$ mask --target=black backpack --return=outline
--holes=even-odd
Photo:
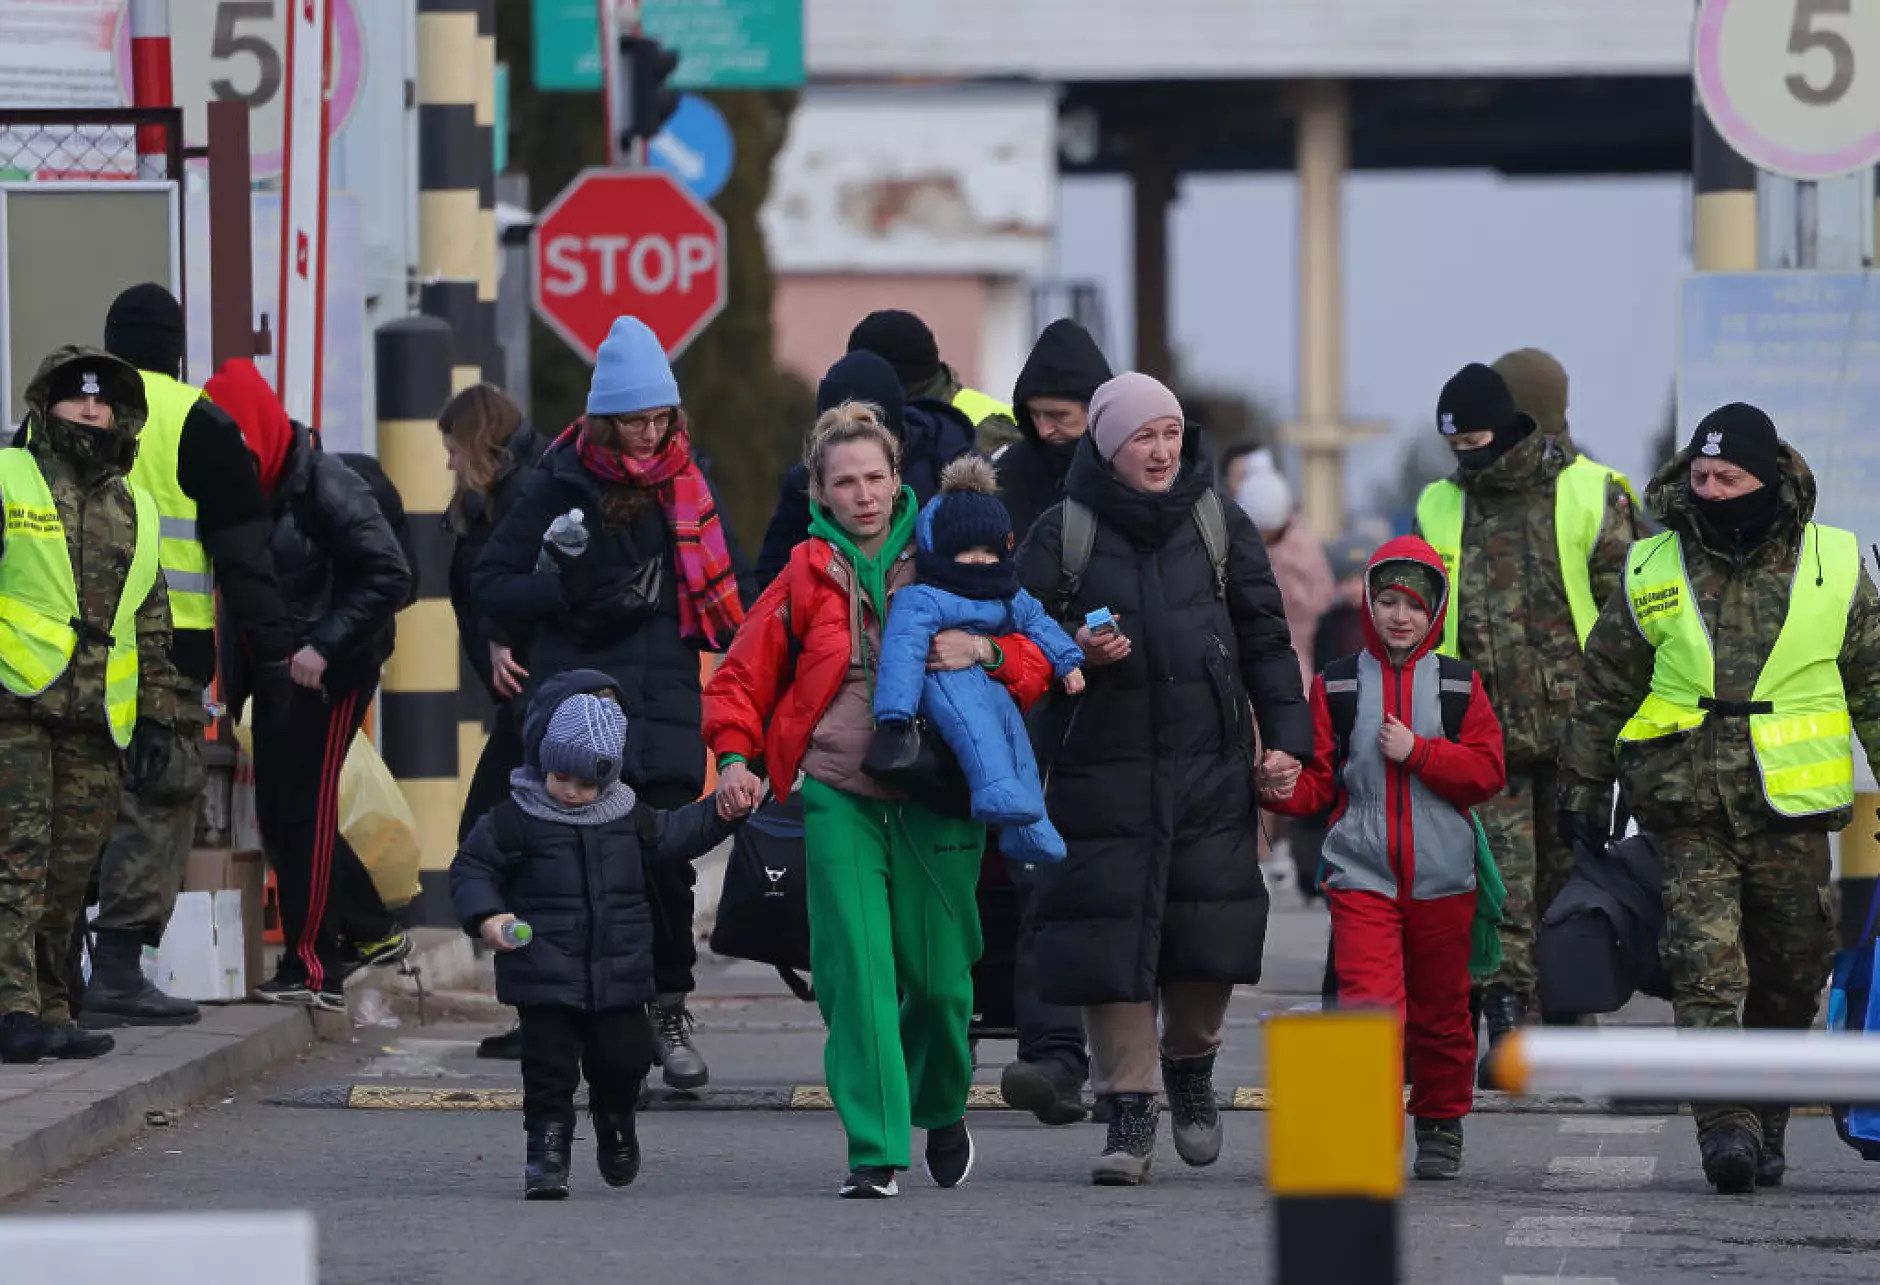
[[[1343,763],[1348,755],[1351,734],[1357,715],[1359,653],[1354,653],[1333,661],[1323,668],[1322,675],[1335,740],[1335,762]],[[1460,740],[1462,726],[1473,694],[1475,674],[1473,667],[1461,659],[1439,654],[1440,704],[1444,735],[1451,741]]]

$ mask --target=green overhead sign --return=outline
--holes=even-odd
[[[804,82],[803,0],[642,0],[642,28],[647,35],[681,54],[673,86],[684,89],[797,88]],[[533,0],[533,78],[537,90],[592,91],[603,87],[596,0]]]

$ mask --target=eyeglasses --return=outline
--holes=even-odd
[[[671,408],[656,411],[616,416],[615,421],[623,432],[636,434],[653,433],[662,434],[669,430],[674,422],[675,414]]]

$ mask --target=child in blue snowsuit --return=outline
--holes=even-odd
[[[895,593],[882,639],[874,702],[878,733],[871,755],[892,758],[894,744],[905,736],[917,711],[925,716],[959,760],[970,790],[972,818],[1000,830],[1000,848],[1010,860],[1054,863],[1067,854],[1062,838],[1048,820],[1036,762],[1021,714],[1008,692],[978,666],[958,671],[928,672],[931,640],[942,630],[959,629],[986,636],[1021,632],[1043,651],[1068,693],[1083,689],[1082,650],[1019,583],[1010,558],[1015,542],[1008,512],[998,497],[992,465],[975,455],[955,460],[943,473],[940,492],[922,511],[916,533],[917,583]]]

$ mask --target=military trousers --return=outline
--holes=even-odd
[[[0,1015],[26,1011],[53,1025],[71,1020],[66,959],[76,919],[81,912],[89,879],[118,812],[123,761],[100,716],[96,730],[17,721],[0,722]]]
[[[141,795],[124,794],[113,831],[101,858],[99,870],[99,910],[95,926],[98,930],[136,932],[146,946],[158,946],[183,883],[189,854],[193,846],[207,777],[203,759],[203,735],[207,716],[196,702],[186,702],[176,725],[170,760],[163,774]]]
[[[1506,986],[1527,1002],[1537,988],[1536,933],[1546,908],[1564,887],[1571,872],[1571,853],[1557,836],[1557,771],[1552,763],[1509,767],[1507,785],[1500,795],[1475,809],[1507,891],[1499,931],[1503,955],[1501,969],[1487,984]]]
[[[1665,923],[1663,950],[1672,984],[1675,1019],[1679,1027],[1803,1030],[1813,1025],[1838,942],[1827,835],[1819,833],[1763,833],[1744,837],[1731,834],[1726,826],[1699,824],[1690,828],[1653,833],[1664,880]],[[1787,1116],[1784,1107],[1700,1102],[1695,1111],[1700,1132],[1731,1116],[1753,1125],[1758,1117]]]

